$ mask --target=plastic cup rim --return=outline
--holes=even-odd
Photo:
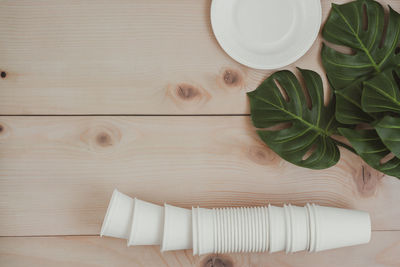
[[[307,203],[307,207],[309,219],[310,220],[309,227],[310,232],[309,239],[310,244],[309,247],[309,252],[315,252],[316,246],[316,237],[317,233],[316,228],[316,221],[315,212],[313,208],[313,205],[315,204],[311,204]]]
[[[193,255],[197,255],[199,253],[198,248],[198,216],[197,209],[194,207],[192,207],[192,240],[193,244],[192,249]]]
[[[308,208],[307,207],[303,207],[304,209],[304,211],[306,219],[306,227],[307,225],[306,230],[307,230],[306,237],[307,237],[306,250],[309,250],[310,244],[310,220],[308,212]]]
[[[164,217],[163,232],[163,236],[161,244],[161,248],[160,248],[162,252],[165,251],[165,248],[167,244],[167,231],[164,229],[167,229],[168,225],[167,225],[169,220],[168,219],[168,212],[166,212],[168,204],[164,203]]]
[[[137,201],[138,203],[136,196],[133,200],[133,206],[131,218],[131,227],[129,233],[127,244],[129,246],[134,245],[131,243],[131,239],[132,241],[134,240],[136,235],[135,234],[136,223],[135,222],[135,213],[136,213],[138,209],[137,208]]]
[[[269,235],[268,230],[269,232],[268,215],[268,211],[267,207],[263,207],[263,211],[264,225],[264,237],[265,241],[264,242],[264,246],[263,251],[267,251],[269,248]]]
[[[294,233],[295,229],[294,228],[294,216],[293,218],[294,211],[293,207],[290,203],[289,206],[289,210],[291,218],[291,229],[292,237],[291,244],[291,248],[290,252],[293,253],[295,240],[296,240],[295,237],[296,237]]]
[[[319,235],[320,237],[319,230],[319,222],[318,218],[319,218],[317,209],[315,204],[313,202],[312,207],[314,211],[315,225],[315,241],[314,252],[316,252],[318,250],[319,246]]]
[[[285,247],[285,252],[287,255],[290,251],[291,253],[292,240],[291,221],[291,216],[288,205],[284,204],[284,208],[285,224],[285,228],[286,232],[285,239],[286,242]]]
[[[269,253],[273,253],[271,251],[273,247],[274,247],[272,243],[273,241],[271,237],[272,236],[271,233],[272,229],[271,228],[271,209],[272,205],[270,204],[268,204],[268,210],[267,208],[268,218],[268,227],[269,225],[268,230],[269,240],[268,249]]]
[[[107,230],[110,222],[110,218],[111,218],[114,212],[112,211],[116,210],[114,208],[118,202],[120,192],[116,189],[114,189],[109,203],[107,209],[103,222],[100,233],[100,237],[102,237]]]

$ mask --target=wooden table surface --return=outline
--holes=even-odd
[[[282,160],[258,139],[250,122],[247,92],[252,90],[272,72],[251,69],[238,64],[223,52],[212,33],[209,11],[211,1],[200,1],[80,0],[1,0],[0,5],[0,71],[4,72],[0,84],[0,266],[400,266],[400,181],[393,177],[385,176],[372,169],[357,157],[343,150],[340,162],[330,169],[314,171],[297,167]],[[109,199],[114,188],[132,196],[160,204],[164,202],[185,207],[196,205],[211,207],[292,203],[302,205],[309,202],[338,207],[366,210],[372,215],[372,241],[366,245],[311,254],[241,254],[192,256],[192,250],[161,253],[158,247],[126,247],[124,240],[98,237]],[[320,37],[308,53],[289,67],[311,68],[323,75],[319,54],[321,43]],[[382,1],[400,12],[400,0]],[[330,1],[322,1],[324,21],[330,9]]]

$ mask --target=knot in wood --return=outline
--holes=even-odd
[[[112,140],[111,136],[108,133],[102,132],[97,135],[96,140],[99,145],[104,147],[113,145],[112,144]]]
[[[201,267],[233,267],[233,262],[229,259],[216,256],[210,256],[205,259],[201,265]]]
[[[181,99],[188,100],[192,100],[192,99],[197,97],[201,94],[198,89],[190,85],[186,84],[181,84],[179,85],[178,85],[176,90],[177,94]]]
[[[239,84],[241,79],[241,77],[239,73],[233,70],[229,69],[228,69],[224,71],[223,78],[225,84],[231,86],[235,86]]]
[[[276,154],[271,150],[267,147],[259,146],[250,146],[247,150],[248,156],[252,161],[260,165],[274,165],[279,163],[280,162],[280,158],[276,156]]]
[[[380,184],[380,182],[384,175],[380,172],[367,165],[363,164],[359,170],[356,173],[354,177],[355,182],[357,186],[357,188],[360,194],[365,197],[369,197],[374,195],[377,189]]]

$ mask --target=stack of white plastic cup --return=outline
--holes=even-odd
[[[271,206],[263,207],[220,208],[214,209],[194,208],[190,210],[165,204],[164,207],[124,195],[117,190],[114,190],[101,229],[101,236],[107,236],[128,239],[128,245],[161,245],[161,251],[188,249],[193,248],[193,254],[248,252],[270,252],[285,251],[289,253],[305,250],[312,252],[360,244],[368,243],[371,236],[371,224],[368,212],[319,206],[310,203],[303,207],[288,205],[281,207]]]
[[[192,208],[193,236],[193,254],[245,252],[263,252],[267,250],[271,253],[279,251],[285,251],[291,253],[303,250],[318,251],[366,243],[370,241],[371,226],[368,212],[325,207],[308,204],[304,207],[293,206],[289,204],[282,207],[271,206],[265,207],[241,208],[228,208],[208,209]]]
[[[191,249],[193,244],[192,239],[192,214],[191,210],[172,206],[165,204],[164,207],[148,202],[133,198],[121,193],[115,189],[111,198],[103,223],[100,236],[106,236],[127,239],[128,246],[135,245],[161,245],[161,251],[187,249]]]
[[[128,246],[133,245],[157,245],[161,244],[162,239],[164,216],[164,208],[160,206],[147,202],[138,199],[134,199],[122,193],[115,189],[112,195],[102,226],[100,236],[106,236],[127,239],[128,241]]]
[[[215,250],[215,233],[221,232],[214,228],[216,227],[215,222],[214,211],[209,209],[196,208],[192,208],[192,215],[194,220],[197,220],[193,224],[192,233],[193,231],[193,252],[200,255],[208,253],[213,253]]]
[[[289,219],[287,225],[290,229],[288,232],[287,237],[289,245],[286,245],[286,253],[300,251],[308,249],[310,241],[309,218],[307,208],[303,207],[293,206],[289,204],[284,206],[284,208],[287,212]]]
[[[267,207],[245,208],[224,208],[212,209],[192,208],[193,224],[193,254],[219,253],[240,252],[262,252],[267,250],[269,245],[268,220],[268,211]]]

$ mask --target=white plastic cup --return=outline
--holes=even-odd
[[[217,245],[215,249],[215,252],[218,253],[223,253],[222,250],[223,250],[224,242],[223,237],[224,239],[223,228],[223,221],[222,210],[218,208],[216,208],[212,210],[214,210],[214,213],[216,225],[214,228],[216,229],[215,232],[215,237]]]
[[[252,213],[253,221],[253,252],[258,252],[259,250],[258,241],[260,238],[260,231],[258,223],[258,218],[257,207],[255,207],[251,209]]]
[[[193,255],[198,255],[199,253],[198,246],[199,248],[199,240],[198,221],[198,210],[199,208],[192,207],[192,233],[193,251]]]
[[[306,207],[291,206],[289,203],[288,208],[290,213],[291,223],[290,221],[291,233],[291,247],[287,251],[291,253],[308,249],[309,245],[309,228],[308,213]]]
[[[292,248],[292,234],[291,221],[292,221],[291,216],[291,215],[288,204],[287,206],[285,203],[283,207],[285,219],[285,240],[285,251],[287,255],[291,250]]]
[[[239,223],[237,217],[236,219],[237,208],[230,208],[230,214],[232,230],[232,244],[231,248],[232,252],[238,252],[238,227]]]
[[[228,220],[228,244],[227,251],[232,252],[234,252],[234,231],[233,213],[232,208],[226,208],[226,212]]]
[[[247,227],[246,212],[246,208],[242,207],[241,207],[239,211],[241,212],[239,213],[240,219],[241,228],[240,241],[241,239],[240,246],[240,251],[238,252],[246,252],[247,250]]]
[[[230,251],[229,247],[231,243],[230,240],[231,236],[230,227],[230,220],[229,215],[228,208],[222,208],[224,225],[224,230],[223,232],[225,237],[224,238],[225,244],[223,249],[223,253],[227,253]]]
[[[226,210],[222,208],[221,207],[220,211],[222,222],[221,228],[222,234],[222,253],[227,253],[228,251],[228,244],[229,246],[228,239],[228,234],[229,236],[228,227],[229,219],[226,214]]]
[[[285,250],[286,246],[286,224],[284,210],[283,208],[270,205],[268,207],[269,240],[269,252],[271,253],[279,251]]]
[[[371,223],[369,213],[362,211],[336,208],[313,205],[316,219],[316,242],[315,251],[319,251],[336,248],[356,245],[368,243],[371,237]]]
[[[309,230],[309,244],[308,251],[311,252],[315,252],[316,244],[316,218],[313,203],[312,205],[308,203],[307,202],[306,209],[308,214]]]
[[[233,252],[232,248],[233,244],[233,230],[231,214],[231,208],[225,208],[225,215],[227,219],[227,243],[226,252]]]
[[[262,229],[262,218],[260,212],[260,207],[256,207],[254,208],[255,212],[256,228],[257,235],[256,233],[256,252],[261,252],[262,250],[262,236],[263,238]]]
[[[234,208],[233,211],[234,219],[233,217],[235,224],[235,244],[234,251],[236,252],[240,252],[241,232],[241,221],[239,216],[240,210],[239,208]]]
[[[247,252],[252,252],[253,250],[253,230],[254,232],[253,225],[253,218],[251,210],[251,208],[247,207],[245,209],[246,213],[247,227],[247,244],[246,248]]]
[[[241,224],[239,216],[239,208],[231,208],[231,221],[233,225],[233,241],[232,252],[239,252],[240,250],[240,232]]]
[[[255,207],[254,210],[255,210],[256,228],[257,235],[256,236],[256,252],[261,252],[262,248],[262,229],[261,220],[260,207]]]
[[[128,242],[128,246],[137,245],[160,245],[162,240],[163,227],[164,213],[164,207],[148,202],[140,200],[135,197],[134,201],[132,217],[130,230]]]
[[[219,231],[220,225],[220,217],[218,209],[213,209],[214,213],[214,218],[215,222],[214,227],[214,245],[215,251],[216,253],[220,253],[221,248],[221,244],[220,229]]]
[[[192,249],[193,245],[192,232],[192,212],[190,209],[186,209],[166,204],[164,206],[164,223],[163,236],[161,248],[161,251]]]
[[[244,227],[243,208],[240,207],[235,209],[236,213],[237,227],[238,227],[237,232],[238,237],[236,249],[237,252],[243,252],[244,250],[243,243],[244,245]]]
[[[110,200],[104,220],[101,229],[100,236],[107,236],[111,237],[127,239],[128,238],[131,224],[132,213],[134,201],[132,198],[122,193],[115,189]]]
[[[235,217],[235,212],[236,208],[229,208],[229,213],[231,232],[231,240],[230,251],[235,252],[236,252],[237,237],[236,234],[237,225],[237,221]]]
[[[252,229],[251,222],[250,209],[246,207],[245,209],[244,207],[244,218],[246,226],[245,233],[245,238],[246,242],[244,246],[245,252],[251,252],[252,236]]]
[[[265,207],[261,207],[259,208],[260,224],[261,228],[260,232],[261,234],[260,239],[261,237],[260,244],[260,252],[265,252],[266,250],[266,238],[267,240],[266,231],[266,224]]]
[[[216,236],[215,229],[216,220],[215,215],[215,210],[210,209],[198,208],[198,212],[197,216],[198,222],[198,253],[199,255],[216,252],[215,241]]]
[[[269,248],[269,234],[268,215],[268,211],[267,207],[262,207],[262,216],[263,234],[263,246],[262,251],[264,252],[268,250]]]
[[[261,207],[245,208],[219,208],[213,210],[214,226],[214,252],[209,249],[205,252],[203,249],[199,249],[199,253],[224,253],[245,252],[257,252],[266,251],[268,239],[268,222],[267,207]],[[199,229],[204,220],[199,214]],[[201,230],[199,230],[199,235],[200,236],[204,235]]]
[[[246,229],[245,212],[245,208],[243,207],[239,207],[234,209],[235,211],[237,223],[237,242],[235,250],[237,252],[245,252],[245,245],[246,239],[245,235]]]

